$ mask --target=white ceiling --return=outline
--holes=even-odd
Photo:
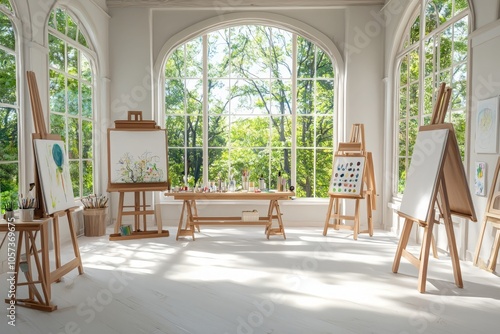
[[[176,8],[202,8],[221,7],[244,8],[252,7],[256,8],[269,7],[323,7],[344,6],[367,5],[383,5],[386,0],[106,0],[108,7],[119,7],[142,6]]]

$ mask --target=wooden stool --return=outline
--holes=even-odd
[[[0,231],[10,233],[14,232],[19,232],[16,254],[16,260],[13,268],[9,266],[9,270],[8,275],[14,276],[14,282],[15,292],[11,299],[5,299],[5,302],[9,304],[15,303],[17,305],[36,309],[49,312],[56,310],[58,306],[51,304],[51,276],[49,263],[48,224],[49,219],[43,219],[38,221],[15,224],[4,222],[0,223]],[[20,286],[28,286],[28,298],[18,298]],[[26,282],[19,282],[19,274],[22,270],[26,278]],[[39,231],[41,248],[39,250],[36,244],[36,237]],[[36,268],[36,273],[32,272],[33,267]],[[38,284],[41,289],[41,294],[37,286]],[[25,254],[22,254],[23,247]]]

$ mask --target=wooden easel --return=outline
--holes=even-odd
[[[162,221],[155,215],[157,211],[150,209],[146,201],[146,191],[163,191],[167,189],[167,182],[135,184],[126,183],[122,184],[111,183],[108,177],[108,192],[119,192],[119,198],[118,211],[114,229],[114,233],[109,235],[109,240],[114,241],[146,238],[169,237],[169,230],[162,230]],[[129,131],[140,130],[160,130],[155,121],[149,120],[143,120],[142,111],[129,111],[127,120],[119,120],[115,121],[115,128]],[[122,223],[122,217],[129,215],[134,216],[134,225],[130,235],[121,235],[120,230]],[[157,231],[147,231],[147,215],[154,215],[156,219]],[[133,193],[134,201],[134,205],[125,205],[125,193]],[[113,129],[108,129],[108,176],[111,176],[111,169],[109,161],[110,147],[109,132]],[[142,229],[141,226],[141,217],[142,219]]]
[[[48,215],[45,210],[45,202],[41,190],[41,186],[35,154],[35,181],[37,197],[39,207],[35,211],[36,217],[41,219],[46,223],[46,217],[52,218],[53,225],[53,234],[56,269],[51,272],[48,262],[48,250],[47,233],[46,228],[42,229],[43,223],[37,225],[31,230],[25,230],[25,239],[26,261],[20,261],[16,266],[26,266],[25,274],[30,293],[29,303],[20,303],[21,306],[26,306],[46,311],[53,311],[58,307],[50,303],[50,284],[54,282],[59,282],[61,278],[73,269],[78,268],[79,274],[83,274],[83,268],[73,223],[73,212],[77,207],[71,208]],[[59,136],[47,133],[43,116],[43,112],[36,80],[35,72],[27,71],[27,77],[35,131],[32,136],[33,139],[60,139]],[[59,223],[59,217],[67,215],[67,217],[75,258],[61,266]],[[35,281],[31,272],[31,257],[33,256],[40,279]],[[38,229],[42,231],[42,236],[41,249],[37,250],[35,240]],[[43,292],[43,299],[36,289],[35,283],[41,283]],[[23,247],[21,244],[23,239],[21,234],[18,252],[17,256],[20,256],[19,250]],[[38,251],[43,254],[42,264],[41,265],[38,256]]]
[[[486,271],[495,272],[500,246],[500,193],[499,186],[500,178],[499,180],[500,168],[500,158],[498,158],[493,181],[490,191],[485,211],[481,230],[476,248],[474,261],[474,265],[481,267],[485,267]],[[489,222],[495,231],[495,237],[487,268],[483,263],[479,264],[480,251],[482,246],[484,235]]]
[[[435,175],[425,175],[421,176],[414,172],[415,178],[407,180],[407,186],[399,214],[405,221],[395,256],[392,269],[394,273],[398,272],[401,257],[405,257],[409,262],[419,269],[418,289],[421,293],[425,292],[429,253],[431,244],[434,248],[433,230],[434,224],[439,224],[442,218],[446,230],[456,285],[462,289],[463,285],[455,236],[453,228],[452,215],[462,216],[473,221],[477,221],[470,193],[456,138],[452,124],[443,124],[451,92],[451,89],[442,84],[439,91],[435,109],[432,116],[431,125],[419,127],[419,134],[429,130],[446,136],[442,143],[439,159],[435,160],[436,164]],[[424,234],[420,254],[418,258],[406,250],[413,224],[416,223],[424,228]],[[417,196],[421,202],[410,200],[406,201],[406,192],[413,199],[411,185],[425,179],[434,181],[427,193],[430,196]],[[424,154],[432,155],[439,150],[438,143],[430,141],[434,145],[432,152],[423,149]],[[412,158],[412,169],[415,162],[415,168],[422,168],[427,163],[420,161],[420,167],[416,156]],[[408,205],[416,207],[411,214],[406,213]],[[419,146],[419,135],[414,150],[414,156]]]
[[[367,152],[365,148],[364,124],[353,124],[351,132],[350,141],[345,143],[339,143],[338,149],[334,157],[365,157],[365,164],[361,186],[366,185],[366,189],[361,189],[359,195],[341,194],[330,191],[329,194],[330,199],[324,227],[323,235],[326,236],[329,227],[333,227],[335,230],[344,229],[353,231],[353,237],[356,241],[359,233],[368,233],[371,237],[373,234],[373,218],[372,211],[376,209],[376,189],[373,160],[371,152]],[[366,198],[368,230],[360,231],[359,210],[360,200]],[[355,199],[355,204],[354,215],[351,216],[342,214],[342,201],[346,199]],[[341,224],[341,220],[353,220],[353,226]],[[333,223],[330,223],[330,219],[333,219]]]

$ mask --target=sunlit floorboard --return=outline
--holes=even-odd
[[[85,274],[79,276],[75,270],[65,276],[62,282],[53,284],[53,303],[59,307],[57,311],[49,313],[23,308],[16,308],[16,327],[7,325],[7,304],[0,309],[0,333],[45,334],[72,333],[115,334],[238,333],[447,333],[491,333],[499,330],[500,280],[498,276],[475,267],[469,262],[461,262],[464,289],[455,287],[450,259],[446,254],[440,252],[440,259],[430,259],[426,294],[417,292],[417,270],[403,258],[398,275],[391,271],[398,238],[385,231],[377,231],[373,237],[361,234],[356,242],[348,232],[330,230],[327,237],[322,236],[322,228],[287,228],[287,241],[276,235],[266,240],[262,228],[248,227],[226,228],[202,228],[194,242],[188,238],[175,241],[175,229],[170,229],[172,237],[111,242],[105,237],[79,239]],[[6,274],[0,276],[0,290],[4,299],[7,289]],[[71,249],[66,244],[64,251],[69,254]]]

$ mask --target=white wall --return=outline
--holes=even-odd
[[[454,226],[460,257],[465,260],[472,260],[475,252],[487,198],[474,195],[474,170],[476,161],[483,161],[487,163],[487,192],[492,181],[498,154],[477,154],[474,149],[477,108],[477,101],[490,97],[500,95],[500,69],[497,56],[500,52],[500,1],[496,0],[488,1],[470,1],[473,9],[473,31],[469,37],[470,45],[469,93],[470,91],[468,130],[468,152],[465,163],[468,180],[473,202],[478,220],[477,224],[456,217]],[[392,4],[403,4],[404,10],[399,18],[389,23],[386,32],[386,41],[385,74],[388,79],[388,89],[386,93],[385,121],[387,134],[385,143],[386,151],[393,150],[394,144],[394,136],[392,132],[395,126],[394,121],[395,99],[392,91],[396,82],[395,67],[395,58],[400,40],[407,23],[418,1],[392,0]],[[391,229],[395,232],[399,233],[402,221],[398,218],[391,206],[391,202],[397,206],[397,201],[393,201],[390,195],[390,189],[386,189],[388,207],[383,210],[387,229]],[[492,228],[488,227],[482,249],[481,256],[484,262],[488,260],[494,236]],[[439,248],[447,250],[446,234],[442,225],[435,228]],[[386,172],[392,168],[392,153],[386,154],[385,165]],[[414,234],[419,241],[420,231]]]
[[[259,20],[306,33],[311,30],[317,30],[338,53],[338,60],[341,65],[339,73],[347,73],[347,80],[342,84],[339,115],[341,140],[349,136],[351,124],[357,122],[366,123],[366,139],[369,151],[373,151],[377,183],[382,183],[383,106],[382,92],[383,84],[383,27],[378,26],[379,30],[371,31],[372,26],[366,26],[366,21],[375,21],[376,13],[380,11],[380,6],[361,6],[350,9],[341,8],[315,9],[274,9],[254,11],[242,10],[224,12],[208,9],[151,9],[134,7],[122,8],[115,7],[111,8],[110,40],[112,81],[111,88],[111,120],[124,119],[126,110],[142,110],[145,118],[158,120],[158,115],[161,110],[161,99],[155,95],[159,92],[146,83],[153,77],[153,84],[162,84],[157,81],[159,70],[165,58],[174,47],[191,38],[199,31],[207,28],[218,29],[221,23],[226,24],[247,23],[245,17]],[[298,210],[298,200],[291,204],[285,203],[282,208],[286,219],[297,224],[323,226],[326,215],[327,200],[313,203],[301,203]],[[169,224],[176,224],[180,211],[180,203],[167,205],[163,208],[162,217]],[[374,223],[381,227],[381,210],[376,210]],[[217,211],[219,207],[212,204],[207,210],[209,214]],[[356,43],[367,34],[369,41],[362,45]],[[357,50],[347,53],[348,45],[358,46]],[[241,207],[237,205],[236,210],[241,212]],[[348,132],[344,134],[344,125]],[[367,222],[364,216],[362,222]]]

